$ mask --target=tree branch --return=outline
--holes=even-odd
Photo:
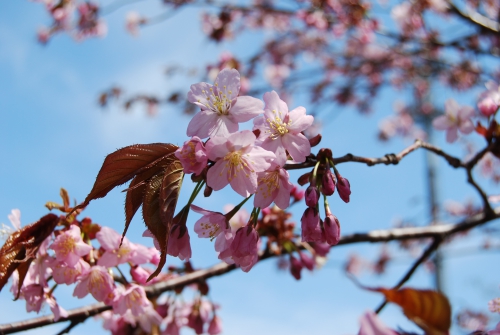
[[[341,157],[335,158],[333,160],[334,164],[339,164],[349,162],[354,162],[366,164],[368,166],[372,166],[380,164],[391,165],[396,165],[406,156],[419,148],[431,151],[437,155],[443,157],[453,168],[466,167],[459,158],[450,155],[439,148],[429,143],[418,140],[417,139],[414,143],[403,150],[398,154],[387,154],[383,157],[377,158],[372,158],[357,156],[349,153]],[[304,163],[294,164],[286,164],[284,169],[291,170],[301,169],[314,166],[318,160],[314,157],[308,157]]]
[[[370,242],[372,243],[425,238],[445,239],[454,234],[468,230],[481,225],[487,222],[500,218],[500,207],[494,210],[492,215],[488,215],[481,213],[472,216],[457,224],[439,225],[423,227],[418,227],[400,228],[381,230],[376,230],[366,233],[357,233],[343,236],[340,240],[338,245],[346,245],[356,243]],[[9,334],[57,323],[76,320],[82,322],[89,317],[97,315],[113,307],[101,303],[75,309],[68,311],[68,317],[54,321],[53,315],[34,318],[29,320],[17,322],[9,324],[0,325],[0,334]],[[207,269],[198,270],[186,275],[163,282],[158,283],[145,288],[148,297],[152,297],[157,296],[164,292],[209,279],[210,278],[224,274],[234,270],[237,266],[223,263],[219,263]],[[275,254],[265,253],[260,256],[259,261],[277,256]],[[298,245],[297,247],[303,249],[303,246]]]
[[[416,260],[412,266],[398,283],[392,288],[396,290],[400,288],[405,282],[409,280],[418,267],[431,256],[431,255],[439,246],[443,240],[442,237],[436,237],[433,241],[417,260]],[[376,309],[375,313],[379,313],[387,304],[386,298],[381,305]]]
[[[455,5],[452,1],[447,1],[450,6],[450,11],[456,14],[470,23],[477,26],[481,29],[487,31],[495,33],[499,33],[499,23],[484,16],[474,11],[470,11],[466,13],[462,11],[457,7]]]

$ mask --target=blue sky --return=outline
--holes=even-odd
[[[155,118],[148,117],[140,108],[124,114],[119,108],[100,109],[96,103],[99,92],[117,83],[129,91],[162,94],[172,88],[189,87],[191,82],[181,79],[174,83],[166,81],[162,73],[166,65],[171,63],[198,66],[214,60],[220,51],[229,50],[239,54],[249,52],[245,48],[249,40],[228,44],[215,45],[205,40],[198,22],[199,12],[188,9],[162,23],[142,30],[138,38],[131,37],[124,31],[124,17],[130,6],[108,16],[109,32],[105,39],[94,39],[78,43],[65,36],[58,36],[44,47],[36,43],[35,34],[38,27],[49,22],[41,4],[24,1],[2,2],[0,9],[0,151],[3,161],[0,167],[0,222],[8,223],[7,216],[13,208],[21,209],[23,226],[46,214],[45,201],[59,201],[59,187],[65,187],[73,199],[83,200],[89,191],[105,156],[118,148],[137,143],[168,142],[180,145],[187,139],[185,131],[189,118],[172,109],[163,108]],[[279,272],[273,259],[258,265],[248,274],[238,271],[210,281],[212,299],[221,305],[220,315],[224,322],[225,334],[352,334],[357,332],[359,316],[366,310],[375,308],[382,299],[376,294],[360,290],[342,273],[343,262],[352,251],[372,260],[380,249],[378,245],[358,244],[333,249],[324,268],[311,274],[306,273],[298,283],[287,273]],[[353,192],[350,204],[344,204],[335,195],[330,203],[342,226],[342,233],[363,232],[372,229],[390,228],[396,218],[413,218],[422,224],[426,222],[424,164],[422,151],[407,156],[398,166],[367,167],[357,164],[342,164],[339,169],[351,182]],[[500,296],[499,283],[498,255],[496,251],[454,257],[461,244],[447,246],[445,267],[446,289],[455,311],[467,307],[485,310],[489,299]],[[358,155],[376,157],[392,152],[398,152],[410,143],[398,140],[381,145],[376,138],[377,123],[391,113],[395,95],[385,90],[374,106],[375,114],[366,117],[349,110],[335,111],[335,118],[329,122],[321,145],[332,149],[336,157],[351,152]],[[93,202],[84,213],[95,221],[122,231],[124,195],[115,189],[108,197]],[[463,171],[454,171],[440,161],[440,199],[464,200],[477,197],[466,184]],[[364,274],[359,280],[370,286],[395,284],[412,263],[405,253],[390,267],[387,273],[379,277]],[[0,324],[35,317],[25,312],[24,301],[13,302],[9,291],[5,288],[0,294]],[[192,233],[193,263],[196,267],[208,266],[217,262],[213,246],[206,240],[198,241]],[[220,210],[235,198],[233,191],[225,190],[194,202],[205,208]],[[390,326],[414,329],[397,307],[389,306],[380,316]],[[81,300],[70,299],[72,288],[61,288],[55,293],[61,305],[68,309],[92,302],[89,298]],[[132,223],[127,236],[134,242],[151,242],[141,237],[144,226],[139,215]],[[90,320],[73,330],[72,334],[105,334],[96,321]],[[420,269],[408,285],[424,288],[433,286],[428,271]],[[455,154],[461,155],[461,149],[444,144],[444,134],[438,133],[436,142]],[[65,326],[55,325],[29,334],[54,334]],[[498,187],[484,180],[480,182],[492,193],[498,194]],[[436,95],[444,99],[457,96],[457,92],[441,91]],[[298,221],[305,206],[297,204],[292,211]],[[192,186],[186,181],[180,202],[184,201]],[[152,13],[158,8],[152,3],[141,8]],[[460,99],[472,105],[474,96]],[[248,36],[251,42],[257,42],[260,37]],[[473,245],[478,240],[473,238],[466,243]],[[197,216],[193,213],[190,218],[192,224]]]

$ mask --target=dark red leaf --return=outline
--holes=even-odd
[[[22,286],[25,275],[24,270],[27,270],[25,265],[21,265],[28,262],[35,257],[39,247],[44,240],[52,233],[60,220],[58,216],[53,214],[47,214],[38,221],[34,223],[24,227],[10,235],[0,250],[0,292],[13,272],[21,266],[20,271],[20,275],[19,286]]]
[[[103,197],[115,187],[120,185],[131,179],[135,176],[153,167],[163,161],[165,156],[172,154],[176,151],[178,147],[172,144],[156,143],[151,144],[141,144],[129,146],[118,150],[107,156],[99,172],[93,187],[91,191],[79,208],[86,206],[92,200]]]
[[[124,191],[126,191],[125,210],[125,214],[126,218],[124,231],[122,235],[125,236],[131,221],[135,214],[142,204],[143,200],[144,192],[146,188],[147,184],[154,176],[159,175],[163,176],[164,172],[167,167],[176,157],[171,154],[166,156],[155,166],[137,175],[131,182],[128,189]]]

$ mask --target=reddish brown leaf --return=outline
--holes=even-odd
[[[115,187],[120,185],[131,179],[135,176],[153,167],[163,161],[164,157],[176,151],[178,147],[172,144],[156,143],[151,144],[141,144],[129,146],[118,150],[107,156],[99,172],[93,187],[91,191],[84,201],[79,207],[84,207],[92,200],[103,197]]]
[[[154,176],[159,175],[163,175],[165,170],[168,166],[176,157],[172,155],[167,155],[155,166],[137,175],[131,182],[128,189],[124,191],[126,191],[125,210],[125,214],[126,218],[124,231],[122,235],[125,236],[131,221],[135,214],[142,204],[143,200],[144,192],[146,188],[147,184]]]
[[[174,160],[168,167],[165,172],[161,187],[160,194],[160,205],[161,203],[160,212],[162,222],[170,228],[172,220],[174,215],[177,202],[180,192],[184,175],[182,166],[179,160]]]
[[[436,291],[428,290],[420,290],[409,288],[397,289],[390,289],[378,288],[373,290],[384,294],[387,301],[392,302],[402,307],[404,314],[412,321],[420,327],[429,335],[441,335],[448,334],[451,323],[451,307],[447,298],[442,294]]]
[[[20,271],[20,279],[19,284],[21,287],[25,275],[24,270],[28,271],[22,264],[30,261],[30,259],[34,258],[40,245],[53,231],[59,221],[59,217],[53,214],[47,214],[38,221],[34,223],[24,227],[10,235],[0,250],[0,292],[13,272],[21,266]]]
[[[142,213],[143,211],[143,218],[147,227],[155,237],[160,245],[161,257],[158,267],[148,280],[158,275],[165,263],[166,259],[168,232],[168,227],[162,222],[160,214],[160,195],[159,197],[163,176],[161,175],[155,175],[147,185],[144,191],[143,206]]]
[[[151,178],[144,191],[143,202],[143,218],[148,228],[158,241],[160,245],[161,253],[160,263],[154,273],[152,273],[148,280],[153,278],[159,274],[166,261],[168,241],[170,230],[173,224],[173,217],[182,182],[184,173],[180,161],[176,158],[170,162],[162,175],[156,175]]]

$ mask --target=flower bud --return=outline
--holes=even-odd
[[[302,242],[324,242],[325,240],[320,225],[320,219],[318,211],[314,208],[307,208],[304,213],[301,219],[302,237]]]
[[[336,186],[340,197],[346,204],[350,201],[350,196],[351,192],[350,188],[350,184],[348,180],[340,175],[341,174],[337,174],[337,182]]]
[[[299,252],[300,260],[303,266],[307,268],[310,272],[311,271],[314,269],[315,263],[314,259],[310,257],[306,254],[302,252]]]
[[[340,239],[340,225],[338,220],[336,216],[328,212],[325,218],[323,228],[324,226],[324,231],[326,242],[331,245],[337,245]]]
[[[333,194],[335,190],[335,178],[333,174],[330,169],[327,169],[323,175],[322,180],[322,193],[327,196],[329,196]]]
[[[317,188],[313,186],[309,186],[306,190],[305,195],[305,202],[308,207],[312,208],[316,208],[317,204],[318,204],[319,196],[320,196],[319,192]]]
[[[296,258],[291,255],[290,256],[290,271],[292,275],[296,280],[300,280],[301,278],[301,271],[303,267],[302,262],[300,261]]]
[[[495,114],[497,111],[499,106],[498,105],[491,97],[488,96],[478,102],[478,108],[482,115],[488,117]]]

